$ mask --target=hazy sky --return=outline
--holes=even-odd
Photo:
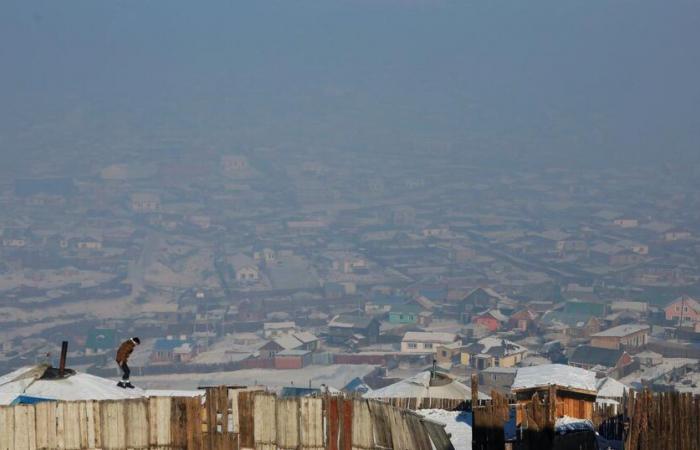
[[[40,142],[50,142],[58,132],[46,123],[58,122],[63,132],[74,130],[76,137],[114,126],[145,136],[148,128],[230,129],[256,133],[270,144],[290,136],[302,136],[308,141],[390,145],[401,136],[417,136],[454,143],[453,151],[557,155],[567,159],[601,160],[646,157],[659,162],[676,156],[700,161],[700,1],[601,0],[559,1],[387,1],[186,1],[172,0],[106,1],[5,0],[0,3],[0,153],[7,155],[31,141],[33,151],[42,151]],[[69,145],[71,137],[61,136],[61,145]]]

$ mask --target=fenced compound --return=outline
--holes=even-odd
[[[700,449],[700,397],[682,393],[653,393],[646,391],[639,393],[631,393],[622,398],[618,406],[595,406],[590,418],[595,429],[610,445],[627,450],[691,450]],[[598,448],[595,437],[592,433],[574,433],[567,435],[558,435],[555,431],[556,418],[562,415],[562,402],[558,400],[554,387],[550,387],[547,395],[534,395],[530,402],[523,404],[509,404],[506,398],[493,391],[491,401],[473,408],[473,450],[501,450],[507,448],[518,450],[585,450]],[[513,441],[506,443],[504,429],[514,408],[520,426]]]
[[[566,407],[565,402],[557,399],[556,390],[552,385],[546,395],[534,394],[527,403],[510,404],[506,397],[495,392],[491,394],[492,399],[484,404],[473,408],[473,450],[502,450],[506,448],[517,450],[597,450],[594,432],[570,434],[564,436],[555,434],[556,418],[560,415],[560,411]],[[513,428],[517,423],[518,427],[510,441],[506,443],[505,434],[506,423],[513,420]]]
[[[143,399],[104,401],[56,402],[0,407],[0,450],[64,449],[69,450],[97,449],[114,450],[138,449],[161,450],[221,450],[246,449],[355,450],[386,449],[419,450],[427,449],[450,450],[452,446],[443,426],[423,419],[415,414],[381,402],[332,396],[321,397],[279,398],[270,393],[232,390],[223,387],[207,389],[205,400],[198,398],[163,397]]]
[[[625,429],[625,450],[691,450],[700,449],[700,397],[689,394],[675,393],[653,393],[646,391],[630,395],[624,399],[620,409],[622,413],[611,422],[617,429],[621,428]]]

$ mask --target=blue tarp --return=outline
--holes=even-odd
[[[36,397],[29,396],[25,395],[19,395],[10,405],[31,405],[44,402],[51,401],[56,401],[51,399]]]

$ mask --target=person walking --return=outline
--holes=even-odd
[[[122,388],[135,388],[129,381],[130,373],[130,369],[128,366],[128,360],[134,349],[140,344],[140,340],[138,337],[134,337],[120,344],[116,356],[116,361],[122,372],[122,380],[116,385]]]

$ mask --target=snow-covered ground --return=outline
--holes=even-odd
[[[436,409],[425,409],[415,411],[422,416],[433,421],[446,425],[445,430],[450,435],[450,439],[453,445],[456,450],[466,450],[472,448],[472,430],[467,420],[467,413],[456,411],[448,411]]]
[[[293,370],[254,369],[223,372],[192,374],[179,374],[140,376],[136,376],[132,372],[132,381],[135,385],[149,389],[167,389],[186,390],[195,389],[199,386],[238,385],[263,385],[272,390],[279,390],[283,387],[288,386],[308,387],[311,380],[312,387],[319,387],[323,384],[340,389],[356,377],[362,378],[374,370],[375,366],[365,365],[342,365],[320,366],[313,365],[301,369]]]

